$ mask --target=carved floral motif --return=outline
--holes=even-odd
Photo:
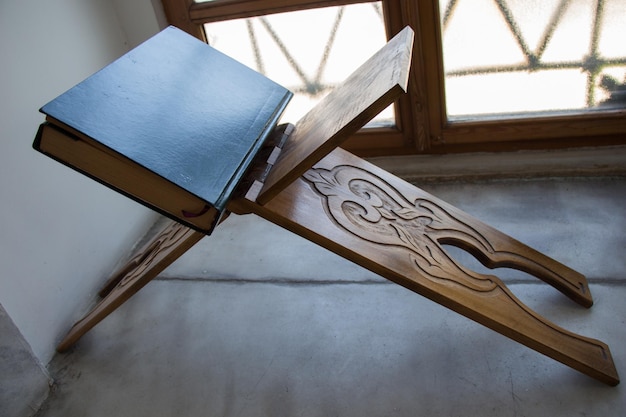
[[[194,231],[179,223],[172,221],[159,234],[150,244],[147,248],[136,255],[130,262],[135,267],[122,278],[117,287],[118,290],[140,279],[153,264],[163,257],[166,252],[171,249],[176,247],[183,238]]]
[[[490,292],[497,288],[496,278],[478,274],[459,265],[449,256],[437,240],[436,235],[453,236],[449,241],[459,241],[468,242],[486,252],[492,253],[493,249],[487,240],[469,225],[454,217],[441,206],[423,198],[417,198],[412,202],[384,180],[368,171],[349,165],[339,165],[330,170],[322,168],[313,168],[303,176],[324,199],[326,212],[333,222],[346,231],[362,239],[376,244],[399,247],[408,251],[409,258],[425,277],[440,283],[456,284],[471,290],[481,292]]]

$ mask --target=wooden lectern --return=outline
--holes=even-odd
[[[42,126],[35,142],[35,148],[171,217],[172,221],[108,281],[100,293],[102,300],[81,320],[76,323],[58,347],[59,352],[66,350],[91,328],[117,308],[207,234],[230,213],[258,215],[330,250],[392,281],[428,298],[531,348],[609,385],[616,385],[620,382],[608,346],[602,342],[572,333],[555,325],[527,307],[496,276],[478,274],[456,263],[444,250],[443,244],[454,245],[470,252],[489,268],[508,267],[522,270],[541,279],[584,307],[590,307],[593,303],[586,279],[583,275],[536,251],[418,188],[337,147],[347,138],[406,91],[413,41],[413,30],[407,27],[297,123],[276,126],[276,112],[272,113],[258,133],[239,158],[245,162],[236,167],[222,188],[231,190],[227,193],[220,189],[218,204],[191,190],[191,197],[177,193],[185,184],[175,183],[183,167],[168,165],[173,171],[153,177],[143,171],[153,171],[148,162],[139,164],[141,173],[135,175],[137,160],[131,155],[120,155],[108,143],[92,143],[97,135],[86,132],[91,125],[60,116],[55,107],[48,105],[41,110],[48,115],[48,122]],[[204,200],[204,210],[167,206],[188,203],[187,198]],[[101,111],[82,104],[79,94],[61,105],[70,108],[79,100],[82,113]],[[87,87],[87,98],[103,93],[99,100],[109,100],[109,91],[91,91]],[[155,37],[185,36],[170,28]],[[202,224],[192,220],[210,213],[210,218]],[[164,197],[153,191],[163,188],[172,188]],[[276,108],[284,108],[284,97],[278,97]],[[216,156],[208,154],[208,164],[217,163]],[[180,139],[176,148],[184,148],[188,144]],[[131,53],[131,63],[142,57]],[[118,129],[113,136],[124,135],[124,129]],[[170,56],[170,50],[161,50],[160,55]],[[147,151],[140,149],[138,159]],[[168,88],[159,83],[159,91]],[[111,87],[97,84],[98,89]],[[213,176],[204,179],[211,184]]]

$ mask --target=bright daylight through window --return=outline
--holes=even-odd
[[[626,107],[626,0],[440,0],[447,113],[452,120],[492,116],[536,115],[540,112],[561,112],[606,110]]]
[[[626,141],[626,0],[379,0],[162,0],[169,21],[297,93],[282,121],[295,122],[328,92],[383,46],[387,39],[409,25],[416,32],[408,91],[370,125],[348,139],[342,146],[361,156],[488,151],[505,151],[623,145]]]
[[[386,37],[381,4],[377,2],[282,13],[244,19],[230,20],[205,24],[204,28],[209,44],[291,90],[295,95],[282,120],[294,123],[336,86],[386,43]],[[390,107],[373,120],[369,126],[392,126],[394,122],[394,110]]]

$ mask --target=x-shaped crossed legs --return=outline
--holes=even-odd
[[[619,379],[608,346],[599,341],[583,337],[562,329],[531,310],[515,297],[500,279],[471,271],[456,263],[440,245],[447,244],[456,245],[472,253],[488,267],[511,267],[525,271],[545,281],[585,307],[593,305],[585,277],[475,219],[452,206],[349,153],[337,148],[343,141],[406,91],[413,41],[413,31],[406,27],[384,47],[297,123],[292,134],[289,127],[278,128],[268,146],[269,157],[258,160],[262,175],[256,180],[253,171],[240,188],[246,194],[230,200],[227,210],[239,214],[254,213],[328,249],[386,278],[588,375],[610,385],[618,385]],[[109,281],[101,293],[105,297],[88,315],[76,324],[58,347],[60,351],[67,349],[87,331],[123,303],[204,236],[172,222]]]
[[[608,346],[602,342],[575,334],[559,327],[533,311],[516,298],[500,279],[492,275],[481,275],[458,264],[443,250],[442,243],[458,246],[472,253],[489,268],[510,267],[533,274],[585,307],[590,307],[593,302],[584,276],[487,225],[445,202],[341,149],[337,149],[263,206],[255,202],[255,190],[261,189],[261,184],[252,187],[246,196],[234,200],[229,207],[231,211],[240,214],[254,213],[310,240],[380,275],[577,370],[610,385],[618,385],[619,379]],[[83,319],[76,324],[58,349],[67,349],[83,334],[114,310],[198,241],[203,235],[172,222],[115,277],[108,283],[103,292],[105,298]]]

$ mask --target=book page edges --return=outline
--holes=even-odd
[[[219,220],[221,213],[216,207],[184,189],[87,137],[64,128],[49,121],[40,126],[32,148],[122,194],[172,219],[202,233],[210,234]]]

